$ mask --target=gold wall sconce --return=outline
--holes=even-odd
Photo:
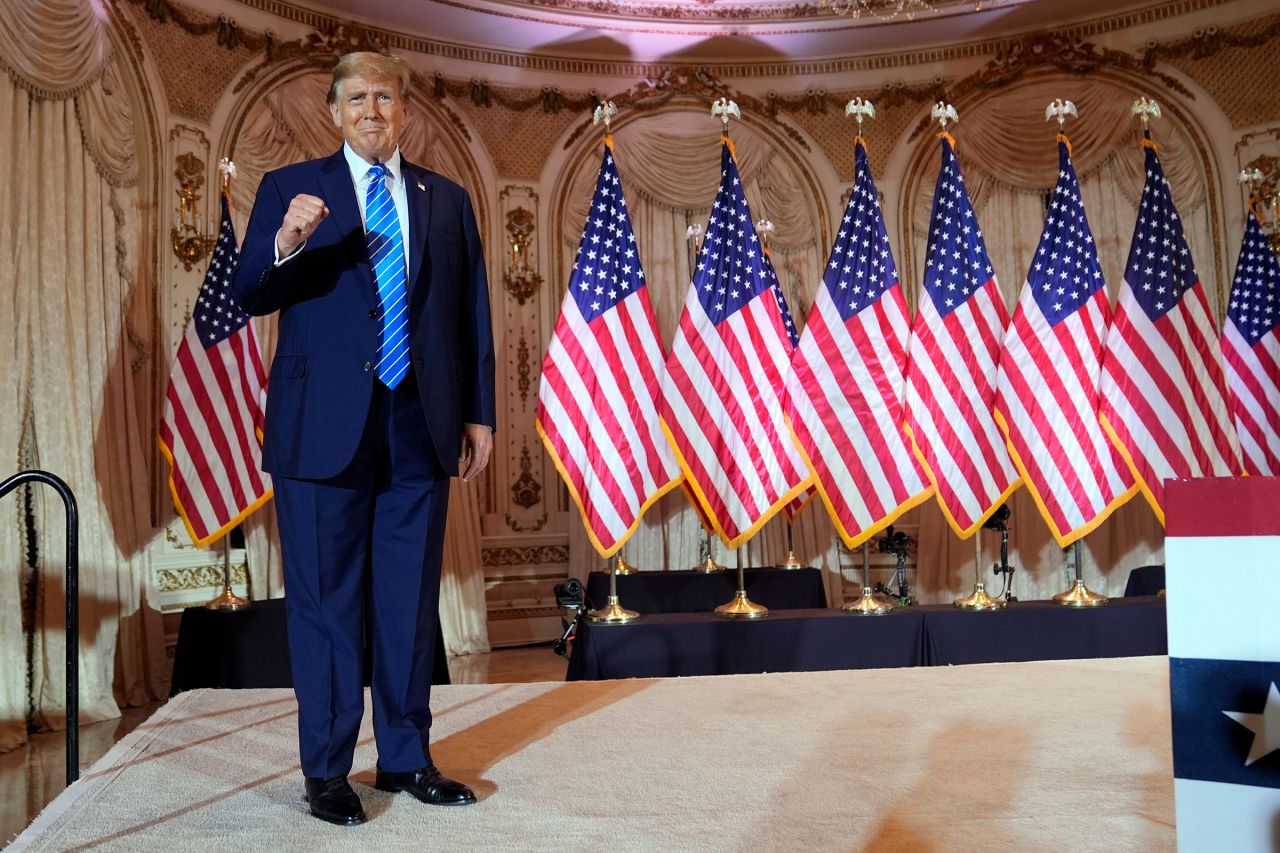
[[[506,228],[511,252],[509,258],[510,264],[503,274],[504,288],[522,305],[534,296],[542,285],[543,279],[533,267],[530,258],[531,235],[535,229],[534,214],[526,208],[517,207],[506,214]]]
[[[1239,182],[1247,188],[1250,195],[1254,200],[1254,210],[1258,217],[1260,225],[1273,251],[1280,257],[1280,158],[1262,156],[1249,163],[1245,170],[1240,173]]]
[[[189,152],[177,157],[175,175],[179,183],[177,193],[179,197],[178,224],[171,229],[171,238],[173,253],[182,263],[185,270],[190,271],[194,265],[209,255],[215,245],[217,236],[209,226],[206,234],[201,231],[196,212],[205,178],[205,162]]]

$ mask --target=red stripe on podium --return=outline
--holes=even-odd
[[[1183,537],[1204,536],[1253,536],[1280,535],[1280,478],[1248,477],[1170,480],[1166,484],[1166,535]]]

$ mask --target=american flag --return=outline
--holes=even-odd
[[[960,537],[969,537],[1020,483],[993,414],[997,358],[1009,319],[954,152],[952,137],[942,134],[941,169],[935,187],[928,242],[924,285],[909,347],[905,397],[906,423],[918,456],[937,491],[938,502],[953,529]]]
[[[194,543],[200,547],[220,537],[271,498],[271,481],[261,469],[261,440],[262,400],[266,377],[253,324],[231,296],[230,286],[238,252],[227,196],[222,196],[220,230],[205,278],[171,371],[160,429],[159,444],[171,467],[169,482],[175,505]]]
[[[1227,382],[1245,470],[1251,476],[1280,476],[1280,310],[1280,264],[1271,249],[1252,210],[1248,216],[1245,234],[1237,264],[1222,342]]]
[[[932,490],[903,433],[903,375],[910,324],[865,147],[860,138],[855,143],[855,184],[788,378],[785,410],[840,536],[848,547],[855,547],[892,522],[903,511],[927,498]]]
[[[680,469],[659,425],[656,403],[666,371],[661,342],[627,212],[611,144],[607,141],[601,168],[561,311],[542,369],[536,427],[580,511],[590,540],[603,557],[613,556],[636,529],[642,514],[656,499],[680,481]]]
[[[1204,290],[1198,278],[1154,143],[1145,139],[1146,179],[1128,261],[1103,359],[1100,417],[1162,523],[1166,479],[1234,475],[1240,472],[1235,434],[1228,409],[1219,341]]]
[[[1102,351],[1111,312],[1106,287],[1066,139],[1059,139],[1059,174],[1039,243],[1001,352],[997,384],[996,417],[1007,437],[1012,456],[1048,525],[1062,548],[1088,533],[1137,491],[1126,464],[1104,432],[1097,418]]]
[[[667,363],[669,376],[662,399],[661,414],[684,471],[704,511],[728,547],[737,547],[753,535],[770,517],[809,487],[811,480],[781,413],[780,400],[788,363],[790,342],[745,198],[738,171],[726,139],[722,151],[722,177],[698,263]]]
[[[781,284],[772,261],[772,253],[767,245],[763,248],[764,256],[763,266],[766,277],[770,280],[788,338],[787,358],[791,360],[799,339],[793,316],[786,301]],[[796,517],[816,492],[816,486],[812,486],[803,493],[799,495],[785,505],[784,510],[788,523],[793,523]]]

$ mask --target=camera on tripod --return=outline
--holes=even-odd
[[[881,553],[893,554],[897,559],[894,573],[887,583],[883,582],[877,583],[875,591],[896,597],[902,606],[909,606],[915,603],[909,593],[909,588],[906,576],[906,563],[910,545],[912,540],[905,532],[897,531],[891,525],[885,529],[885,534],[877,542],[877,550]],[[889,590],[896,580],[896,593]]]
[[[563,613],[561,618],[564,630],[561,636],[553,645],[554,653],[566,657],[568,643],[573,639],[579,622],[587,610],[585,591],[582,581],[576,578],[569,578],[554,587],[553,591],[557,604],[562,608],[573,611],[572,619],[566,619]]]

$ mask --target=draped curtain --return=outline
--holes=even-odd
[[[690,282],[691,256],[685,230],[692,224],[706,226],[720,179],[720,142],[716,127],[703,112],[670,111],[643,117],[620,127],[615,133],[616,161],[664,346],[670,347]],[[772,256],[789,305],[799,324],[807,314],[829,247],[824,245],[817,204],[798,162],[750,126],[735,122],[730,129],[751,212],[756,221],[767,218],[773,222]],[[622,552],[625,559],[642,570],[682,569],[696,564],[707,539],[684,491],[674,489],[650,508]],[[803,562],[823,569],[830,601],[839,601],[841,581],[834,529],[824,508],[817,501],[799,514],[792,530],[793,548]],[[592,156],[571,176],[558,228],[563,237],[559,283],[567,282],[597,177],[598,156]],[[781,514],[767,524],[743,549],[744,566],[774,565],[787,555],[788,524]],[[603,564],[585,534],[579,518],[570,520],[570,571],[580,577]],[[710,549],[719,562],[733,567],[737,558],[715,538]]]
[[[143,421],[152,409],[146,329],[152,321],[146,299],[137,298],[153,289],[139,258],[143,237],[134,105],[113,48],[110,16],[104,7],[72,0],[10,1],[0,23],[0,148],[9,154],[0,165],[0,189],[8,211],[0,228],[0,303],[13,324],[5,328],[0,449],[8,469],[36,466],[59,474],[76,493],[79,508],[80,710],[83,722],[117,717],[119,706],[143,704],[165,695],[167,672],[159,614],[149,602],[151,574],[146,545],[152,536],[148,471],[154,452],[154,425]],[[0,751],[21,745],[29,725],[58,728],[65,723],[63,645],[65,519],[60,499],[50,489],[38,485],[4,503],[0,525]],[[21,540],[29,519],[34,524],[35,542]]]
[[[264,172],[296,161],[330,155],[342,145],[341,132],[333,124],[326,102],[331,77],[326,73],[306,73],[275,86],[250,107],[232,150],[239,174],[231,190],[237,233],[243,235],[256,191]],[[482,569],[478,484],[454,480],[451,488],[441,587],[440,614],[446,649],[450,655],[489,652]],[[255,598],[283,596],[283,581],[274,511],[257,512],[245,522],[250,580]],[[463,184],[466,173],[458,152],[430,118],[414,108],[405,127],[400,149],[406,158]],[[259,338],[268,360],[277,342],[275,317],[257,319]],[[481,187],[468,187],[474,199],[480,197]]]
[[[1145,176],[1139,124],[1128,112],[1135,93],[1113,82],[1090,78],[1049,78],[997,93],[967,110],[956,127],[957,153],[996,274],[1011,313],[1040,238],[1049,194],[1057,179],[1056,126],[1043,120],[1046,104],[1066,94],[1076,103],[1080,118],[1068,120],[1067,127],[1085,206],[1112,302],[1121,284]],[[1114,596],[1122,593],[1130,569],[1163,561],[1163,529],[1143,498],[1138,495],[1081,542],[1081,557],[1087,581],[1093,589]],[[1210,304],[1219,307],[1205,170],[1186,131],[1170,118],[1154,123],[1153,132]],[[1019,489],[1010,501],[1010,562],[1016,567],[1015,592],[1023,599],[1044,599],[1066,588],[1069,566],[1066,556],[1057,546],[1026,489]],[[973,591],[976,545],[955,538],[934,502],[927,502],[904,518],[919,524],[919,588],[922,595],[940,601]],[[913,280],[907,286],[919,293],[938,157],[926,158],[909,207]],[[990,565],[998,559],[998,533],[981,533],[979,563],[990,587]]]

